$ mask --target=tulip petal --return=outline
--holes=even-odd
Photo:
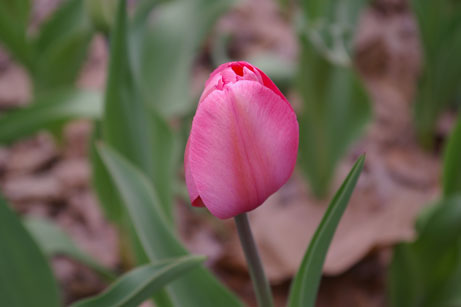
[[[191,202],[192,205],[196,207],[203,207],[204,205],[198,193],[195,183],[191,174],[191,172],[189,164],[189,141],[188,139],[186,146],[185,154],[184,159],[185,175],[186,183]]]
[[[191,198],[197,193],[210,212],[219,218],[228,218],[253,209],[260,205],[286,182],[291,175],[295,164],[298,146],[298,125],[294,111],[284,99],[270,89],[255,81],[241,80],[221,90],[212,91],[200,104],[193,121],[186,157],[186,173],[189,173],[188,185]]]

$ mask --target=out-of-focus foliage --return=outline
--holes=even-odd
[[[113,25],[117,6],[118,0],[84,0],[86,10],[89,16],[94,27],[99,31],[107,35],[108,35]]]
[[[91,298],[83,300],[71,305],[73,307],[124,307],[137,306],[149,298],[152,294],[161,289],[166,285],[197,266],[204,261],[204,257],[194,256],[186,256],[170,260],[166,260],[138,267],[127,273],[121,277],[108,289],[101,294]]]
[[[326,255],[334,234],[341,218],[346,208],[364,165],[365,160],[365,156],[361,156],[354,165],[350,172],[339,189],[336,193],[314,234],[300,266],[299,270],[295,277],[291,286],[288,307],[311,307],[315,306],[318,288],[322,274],[322,270]]]
[[[20,138],[29,136],[41,130],[46,129],[52,131],[60,127],[67,121],[74,118],[88,118],[93,119],[100,118],[102,111],[102,98],[99,92],[72,89],[68,90],[60,90],[47,94],[39,95],[34,103],[27,107],[11,111],[0,117],[0,144],[10,143]]]
[[[390,269],[390,287],[391,307],[441,307],[458,306],[461,301],[461,293],[459,289],[461,282],[461,198],[459,195],[444,200],[436,204],[418,224],[418,238],[412,243],[401,243],[394,248],[394,253]]]
[[[109,281],[115,279],[115,274],[100,264],[92,257],[87,254],[77,247],[70,237],[56,224],[53,221],[40,218],[34,218],[30,217],[23,221],[24,225],[37,243],[42,251],[49,257],[57,255],[64,255],[76,260],[84,264],[99,274],[100,276]]]
[[[458,119],[451,136],[449,139],[445,148],[444,159],[443,184],[443,190],[444,196],[450,196],[456,194],[461,194],[461,115],[459,115]]]
[[[0,43],[9,51],[11,55],[27,69],[33,81],[34,89],[37,93],[53,90],[57,88],[72,86],[77,78],[86,55],[90,40],[93,33],[93,29],[84,9],[83,0],[67,0],[40,26],[36,35],[30,35],[28,30],[31,4],[29,0],[15,0],[13,1],[2,1],[0,5]]]
[[[31,0],[0,1],[0,43],[27,71],[32,82],[34,93],[31,105],[16,111],[8,112],[1,117],[2,127],[0,139],[1,143],[12,141],[43,129],[53,130],[59,124],[76,117],[94,117],[101,107],[99,101],[80,91],[75,90],[74,86],[86,57],[88,48],[94,31],[81,0],[66,0],[40,25],[35,34],[31,34],[29,27]]]
[[[444,198],[434,205],[428,207],[423,211],[416,224],[417,238],[414,242],[400,244],[395,248],[390,271],[390,286],[391,306],[396,307],[407,307],[418,306],[429,307],[460,306],[461,301],[461,186],[460,158],[461,154],[461,120],[459,119],[446,147],[445,154],[443,181]]]
[[[446,109],[449,104],[454,102],[461,86],[461,2],[454,0],[412,0],[412,7],[418,21],[423,52],[423,68],[415,99],[415,125],[418,136],[424,146],[429,147],[433,146],[434,136],[434,131],[439,114]]]
[[[188,1],[170,1],[159,5],[153,10],[138,11],[134,19],[129,37],[130,43],[130,54],[135,82],[139,87],[140,92],[148,105],[161,114],[168,117],[187,114],[194,105],[191,101],[190,90],[191,69],[199,48],[208,32],[219,16],[227,10],[234,1],[230,0],[213,1],[209,0],[192,0]]]
[[[26,32],[28,27],[29,17],[31,6],[31,0],[18,0],[14,1],[0,1],[0,43],[11,52],[12,55],[28,69],[32,71],[33,62],[32,47],[26,36]]]
[[[36,92],[50,91],[62,87],[68,87],[73,85],[79,73],[86,56],[89,44],[93,34],[91,23],[84,9],[84,3],[80,0],[69,0],[64,2],[62,6],[40,27],[38,35],[31,42],[33,47],[34,55],[34,66],[31,72]]]
[[[300,165],[310,181],[313,193],[319,197],[323,197],[327,194],[337,163],[354,140],[360,135],[370,115],[370,108],[368,98],[363,86],[352,66],[351,44],[359,14],[366,0],[350,1],[302,1],[303,13],[298,25],[299,39],[301,46],[299,68],[297,80],[297,88],[302,100],[302,108],[298,116],[300,127],[300,152],[299,159]]]
[[[31,236],[24,227],[19,219],[8,207],[5,201],[0,197],[0,293],[1,305],[11,307],[56,307],[60,306],[60,301],[57,284],[54,278],[47,260]]]

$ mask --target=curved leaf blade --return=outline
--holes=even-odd
[[[300,268],[294,279],[291,287],[288,307],[310,307],[314,305],[321,276],[323,264],[330,244],[340,220],[346,208],[364,165],[365,157],[363,154],[355,164],[334,197],[324,215],[311,241],[302,261]]]
[[[50,268],[49,264],[37,245],[21,223],[17,216],[9,209],[5,201],[0,196],[0,244],[1,248],[0,257],[0,298],[2,306],[15,307],[56,307],[60,306],[60,302],[57,285]]]
[[[127,29],[128,25],[125,6],[123,1],[118,10],[116,22],[111,39],[111,53],[110,58],[108,80],[105,92],[105,100],[104,113],[101,125],[102,139],[118,151],[131,162],[144,171],[152,181],[159,195],[162,207],[166,215],[172,220],[171,204],[172,200],[172,183],[174,178],[175,156],[175,137],[167,122],[152,109],[148,107],[138,91],[129,61],[129,52],[127,40]],[[104,170],[98,166],[96,176],[106,181],[105,186],[114,185],[103,175]],[[108,197],[106,201],[111,201]]]
[[[3,144],[11,142],[15,140],[32,134],[43,129],[52,129],[66,121],[75,118],[99,118],[102,112],[102,102],[101,95],[97,92],[78,90],[67,90],[58,92],[38,98],[36,102],[27,107],[9,112],[0,117],[0,143]]]
[[[150,297],[157,291],[161,289],[169,283],[190,270],[196,267],[205,260],[205,257],[197,256],[186,256],[180,258],[162,261],[154,264],[150,264],[139,267],[127,273],[121,277],[103,293],[94,297],[75,303],[70,307],[122,307],[137,306]]]
[[[100,144],[98,149],[104,163],[112,176],[117,187],[124,201],[127,210],[132,220],[133,224],[147,255],[152,261],[179,256],[188,255],[187,251],[174,234],[171,225],[160,206],[155,193],[147,178],[135,167],[119,154],[107,146]],[[174,282],[167,288],[177,306],[186,307],[215,307],[242,306],[238,299],[219,283],[210,272],[202,267],[187,274]]]

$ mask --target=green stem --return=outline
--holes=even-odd
[[[235,217],[235,222],[237,227],[238,233],[248,266],[253,285],[258,303],[258,306],[263,307],[274,307],[270,287],[264,272],[252,234],[246,212]]]

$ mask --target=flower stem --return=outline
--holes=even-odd
[[[247,214],[243,213],[235,217],[235,222],[237,227],[238,233],[248,266],[253,285],[258,303],[258,306],[263,307],[273,307],[272,293],[267,279],[264,273],[263,267],[259,257],[255,242],[253,238],[248,219]]]

